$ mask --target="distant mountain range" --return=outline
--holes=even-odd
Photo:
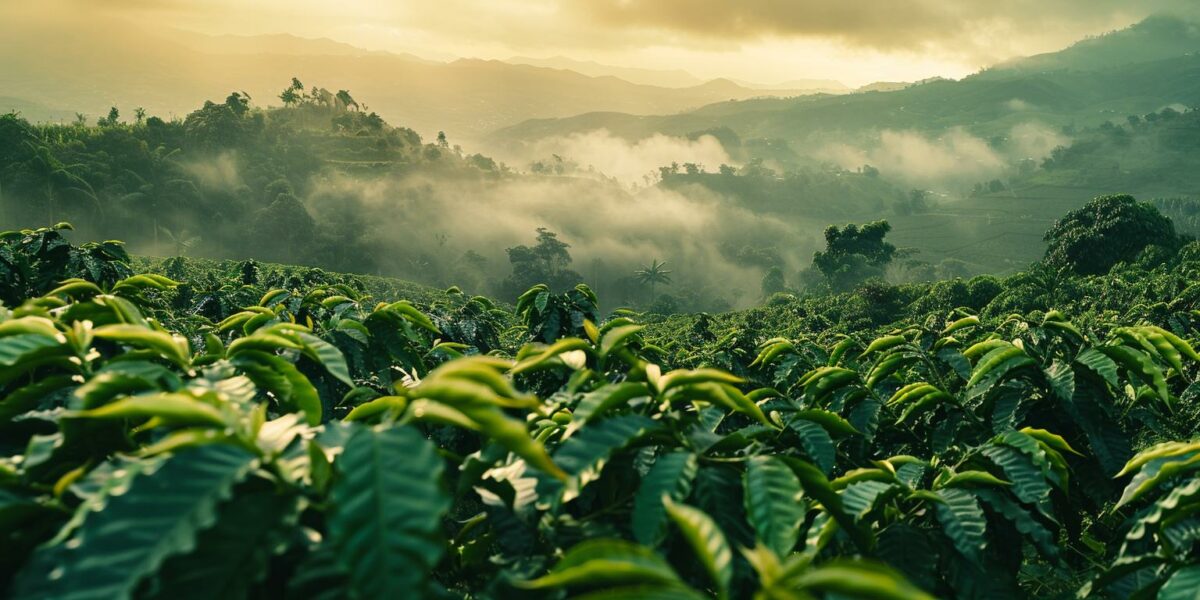
[[[244,36],[209,36],[190,32],[149,30],[122,21],[56,22],[0,24],[0,107],[0,111],[19,110],[31,120],[62,120],[82,111],[94,119],[115,105],[129,116],[140,105],[153,115],[183,117],[207,99],[221,100],[232,91],[247,91],[257,104],[278,104],[277,95],[295,75],[305,83],[333,90],[344,89],[390,121],[411,127],[428,137],[443,129],[456,142],[537,117],[564,117],[598,110],[638,114],[673,113],[724,100],[811,93],[811,89],[757,89],[725,80],[693,81],[680,71],[665,75],[573,61],[543,61],[542,66],[491,60],[464,59],[441,63],[410,55],[370,51],[327,39],[309,39],[288,35]],[[664,79],[658,86],[646,83],[661,75]]]
[[[159,116],[181,118],[208,99],[222,100],[231,91],[248,91],[258,105],[278,104],[277,95],[292,77],[333,90],[345,89],[391,122],[407,125],[429,137],[444,129],[453,141],[512,142],[602,128],[636,139],[659,132],[677,135],[724,127],[747,139],[802,140],[833,131],[851,134],[888,128],[911,128],[936,131],[960,125],[979,135],[996,135],[1019,121],[1087,125],[1172,104],[1200,104],[1200,30],[1194,22],[1155,16],[1129,28],[1086,40],[1060,51],[1009,61],[959,81],[936,80],[914,83],[879,82],[852,91],[836,81],[798,80],[772,86],[720,79],[704,81],[685,71],[617,67],[567,58],[433,61],[418,56],[367,50],[328,39],[308,39],[290,35],[212,36],[180,31],[156,31],[120,21],[0,23],[0,111],[17,110],[32,120],[63,121],[82,111],[93,120],[115,105],[129,116],[138,105]]]
[[[811,149],[813,140],[853,140],[886,129],[909,130],[936,133],[959,127],[983,138],[1004,135],[1016,124],[1033,121],[1052,126],[1086,126],[1159,110],[1167,105],[1200,106],[1200,27],[1178,18],[1158,16],[1119,31],[1077,43],[1061,51],[1008,62],[958,81],[937,79],[911,84],[873,84],[854,94],[732,100],[677,113],[651,116],[600,112],[555,119],[537,119],[495,132],[490,141],[509,144],[603,128],[631,140],[658,133],[681,136],[719,129],[729,130],[744,140],[780,140]]]
[[[517,56],[506,59],[507,63],[573,71],[591,77],[616,77],[636,84],[680,88],[697,86],[703,84],[704,80],[682,69],[672,70],[662,70],[611,66],[592,61],[582,61],[560,56],[545,58],[534,58]]]

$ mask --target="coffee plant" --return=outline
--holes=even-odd
[[[1198,354],[1184,333],[1139,320],[1079,322],[1055,310],[992,317],[968,307],[934,311],[897,327],[837,336],[780,337],[754,343],[757,333],[687,333],[722,350],[687,353],[657,345],[627,313],[602,319],[594,293],[582,286],[561,294],[540,285],[519,298],[515,310],[452,289],[435,302],[378,301],[357,282],[318,272],[264,283],[241,267],[210,282],[187,272],[134,275],[118,244],[71,247],[55,228],[0,234],[5,280],[0,318],[0,518],[5,536],[0,573],[10,598],[411,597],[448,598],[1017,598],[1022,597],[1193,598],[1200,583],[1200,443],[1194,442]]]

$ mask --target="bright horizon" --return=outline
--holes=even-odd
[[[1060,49],[1080,39],[1128,26],[1154,13],[1195,11],[1186,0],[1153,0],[1136,4],[1111,0],[1061,0],[1053,3],[1007,2],[1003,7],[980,1],[946,2],[931,0],[871,1],[852,6],[822,0],[722,2],[611,0],[447,0],[439,3],[389,2],[378,0],[258,0],[249,4],[223,0],[121,0],[98,7],[82,0],[56,0],[31,9],[45,16],[51,3],[75,15],[91,12],[133,20],[144,26],[177,28],[212,35],[288,34],[308,38],[326,38],[368,50],[408,53],[432,60],[463,58],[506,60],[516,56],[539,58],[562,57],[617,67],[686,71],[703,80],[722,78],[769,85],[804,79],[830,79],[854,87],[878,81],[913,81],[936,76],[959,78],[1006,59]]]

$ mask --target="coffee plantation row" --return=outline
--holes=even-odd
[[[135,274],[120,243],[69,244],[63,226],[0,234],[3,306],[0,310],[0,521],[5,535],[0,574],[11,598],[652,598],[1015,598],[1020,597],[1193,598],[1200,587],[1200,442],[1191,442],[1200,401],[1190,307],[1161,307],[1139,313],[1090,311],[1083,319],[1052,309],[1005,314],[963,305],[841,334],[738,330],[687,348],[677,322],[640,323],[627,310],[604,316],[585,285],[561,294],[537,285],[508,307],[451,290],[416,303],[372,296],[360,280],[322,274],[263,281],[252,263],[219,278],[175,264],[179,276],[210,279],[206,287],[154,273]],[[1137,275],[1184,282],[1191,276],[1174,264]]]

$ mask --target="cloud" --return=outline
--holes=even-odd
[[[1071,40],[1099,27],[1117,27],[1160,11],[1196,13],[1193,0],[1145,0],[1136,4],[1121,0],[1009,0],[1001,3],[993,0],[858,0],[854,2],[831,0],[566,0],[567,11],[609,27],[646,28],[698,37],[731,40],[751,40],[764,36],[833,38],[850,46],[884,50],[928,51],[933,50],[985,57],[1011,53],[1012,43],[1026,43],[1031,37],[1050,35]]]
[[[960,128],[955,128],[940,136],[932,137],[913,131],[882,130],[877,143],[866,145],[836,144],[828,146],[819,154],[840,167],[852,169],[868,164],[880,170],[882,175],[910,185],[935,188],[946,186],[967,186],[1003,175],[1015,162],[1026,159],[1037,160],[1048,156],[1055,147],[1069,144],[1071,140],[1059,131],[1035,122],[1015,125],[1000,143],[994,146],[984,139],[973,135]]]
[[[633,193],[612,184],[582,178],[521,176],[479,181],[413,175],[408,177],[367,179],[339,176],[318,182],[305,202],[318,221],[351,211],[364,215],[365,229],[361,234],[376,250],[383,272],[420,280],[431,272],[454,273],[454,261],[469,249],[487,258],[493,285],[510,271],[504,248],[532,243],[537,227],[547,227],[572,247],[573,267],[595,286],[609,307],[626,299],[612,296],[611,284],[652,260],[666,260],[673,272],[672,290],[709,290],[708,295],[746,306],[758,301],[762,271],[739,265],[723,254],[723,248],[774,245],[783,249],[783,257],[790,273],[806,265],[816,247],[822,224],[755,214],[699,187],[677,192],[653,187]],[[410,258],[425,255],[433,269],[411,270]],[[430,283],[467,284],[453,278]]]
[[[559,137],[543,138],[535,142],[520,160],[524,162],[543,159],[556,155],[576,163],[582,168],[594,170],[628,185],[644,184],[646,175],[657,175],[657,168],[674,163],[694,163],[704,166],[706,170],[714,171],[719,164],[732,164],[731,159],[717,139],[710,135],[702,135],[695,140],[658,134],[634,142],[612,135],[608,130],[595,130]]]
[[[1124,26],[1157,12],[1200,14],[1193,0],[1007,0],[761,0],[444,0],[437,2],[396,2],[389,0],[259,0],[249,3],[231,0],[47,0],[39,5],[65,4],[80,9],[101,9],[137,16],[175,17],[198,27],[300,29],[313,33],[322,28],[361,31],[363,26],[391,28],[395,33],[429,39],[431,34],[460,47],[561,50],[674,47],[737,49],[740,45],[760,43],[764,38],[834,40],[849,48],[893,52],[936,53],[990,60],[1028,53],[1028,45],[1067,44],[1083,36]]]

